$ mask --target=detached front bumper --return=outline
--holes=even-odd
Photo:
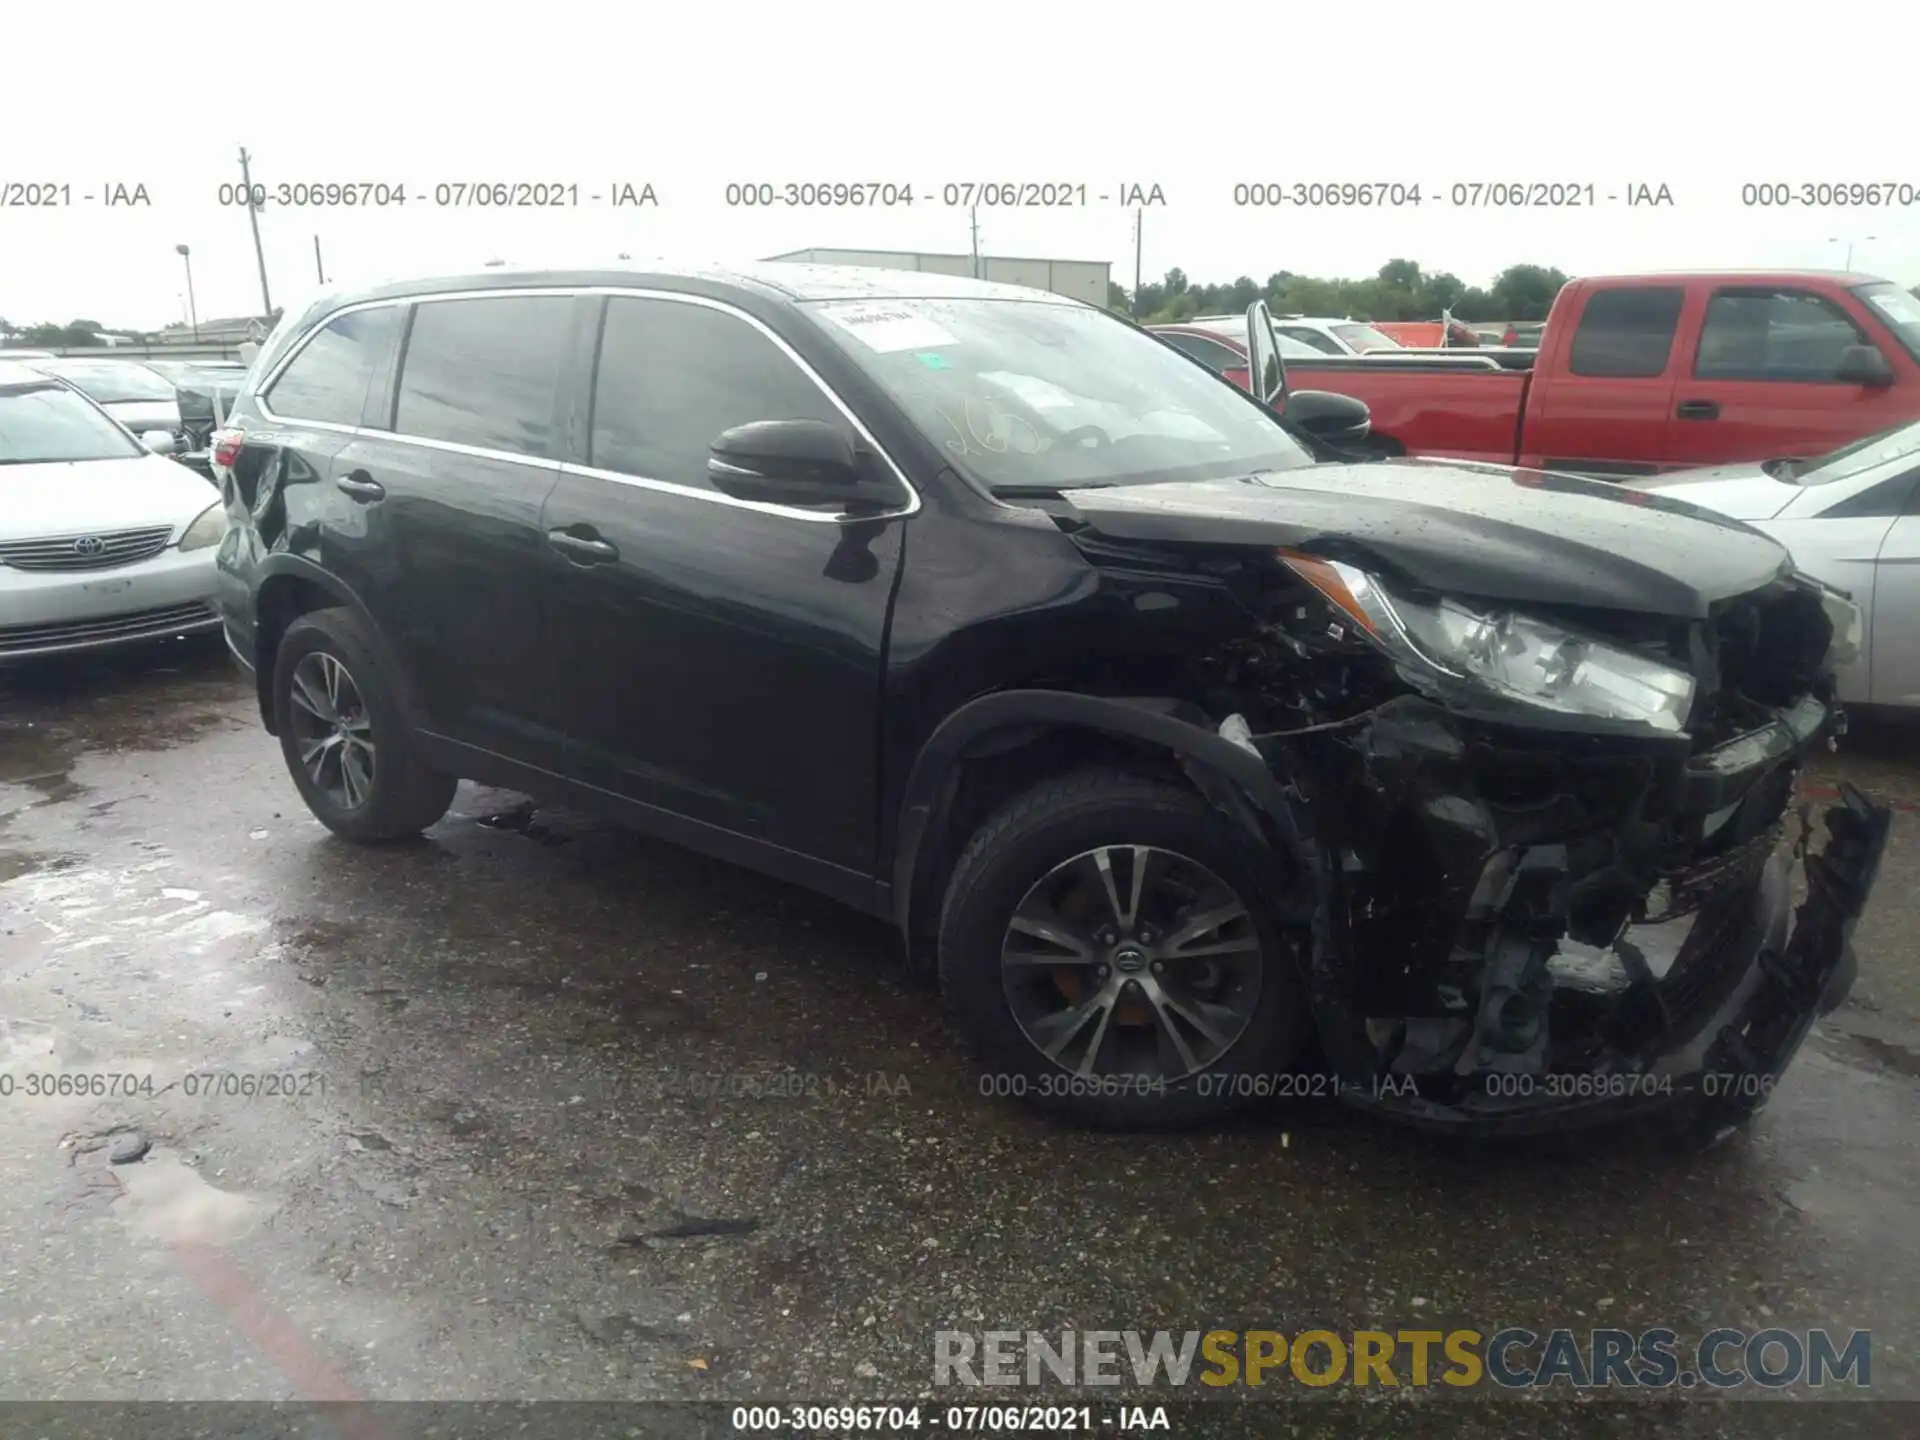
[[[1850,787],[1826,816],[1824,849],[1808,834],[1790,856],[1781,842],[1800,762],[1839,726],[1838,710],[1808,698],[1715,750],[1692,754],[1686,737],[1634,737],[1558,720],[1539,727],[1508,716],[1463,716],[1410,696],[1373,712],[1346,734],[1311,737],[1299,750],[1287,736],[1261,737],[1286,773],[1315,777],[1303,787],[1310,812],[1333,819],[1343,895],[1333,932],[1314,962],[1313,1003],[1324,1048],[1352,1104],[1427,1128],[1481,1135],[1560,1131],[1667,1109],[1717,1130],[1763,1105],[1816,1018],[1843,1000],[1853,980],[1852,932],[1874,884],[1891,817]],[[1647,935],[1657,912],[1692,915],[1686,938],[1659,974],[1630,937]],[[1608,984],[1585,990],[1556,970],[1576,948],[1611,967]],[[1792,869],[1804,858],[1808,898],[1792,911]]]
[[[1825,848],[1805,857],[1807,899],[1790,914],[1790,861],[1783,855],[1770,860],[1753,892],[1751,916],[1738,928],[1738,982],[1705,1023],[1643,1067],[1521,1079],[1509,1075],[1448,1104],[1424,1099],[1417,1082],[1398,1085],[1389,1077],[1345,1091],[1352,1103],[1423,1127],[1479,1135],[1522,1135],[1608,1124],[1657,1111],[1686,1111],[1710,1128],[1728,1127],[1765,1104],[1817,1017],[1839,1006],[1850,991],[1857,969],[1851,938],[1877,877],[1891,822],[1889,809],[1871,804],[1851,785],[1843,787],[1843,803],[1827,811]]]

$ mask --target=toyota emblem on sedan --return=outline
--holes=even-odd
[[[102,555],[107,547],[105,541],[96,536],[84,536],[74,540],[72,548],[78,555],[92,557]]]

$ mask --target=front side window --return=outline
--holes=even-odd
[[[1868,342],[1850,318],[1830,301],[1806,292],[1771,289],[1722,289],[1709,300],[1694,368],[1696,379],[1826,382],[1836,381],[1842,357],[1848,349]]]
[[[0,466],[45,463],[65,463],[126,458],[143,454],[142,448],[85,397],[55,382],[0,388]]]
[[[615,296],[607,302],[594,392],[590,464],[597,468],[688,487],[711,489],[705,466],[713,443],[728,428],[765,420],[812,419],[847,427],[846,419],[821,390],[773,341],[744,319],[723,310],[688,302]]]
[[[1589,294],[1573,339],[1569,361],[1571,374],[1605,378],[1655,378],[1666,372],[1686,294],[1681,287],[1629,287],[1597,290]]]
[[[262,397],[270,411],[277,417],[346,426],[360,425],[369,385],[396,336],[400,312],[396,306],[387,305],[349,312],[331,320],[303,346]]]
[[[1146,335],[1098,309],[1061,303],[968,298],[813,302],[806,306],[827,334],[925,431],[962,473],[989,491],[1074,488],[1174,480],[1224,479],[1311,465],[1312,457],[1270,412],[1233,386],[1221,384]]]
[[[533,457],[554,458],[553,421],[555,390],[567,341],[573,300],[565,295],[480,297],[418,303],[406,338],[393,427],[398,434]]]

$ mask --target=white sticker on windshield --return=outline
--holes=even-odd
[[[878,305],[829,305],[822,308],[822,313],[872,350],[882,353],[935,348],[956,343],[955,338],[931,321],[903,307]]]

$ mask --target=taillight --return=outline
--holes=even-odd
[[[230,467],[237,461],[245,442],[244,431],[238,428],[230,427],[219,431],[212,437],[211,457],[213,464],[224,467]]]

